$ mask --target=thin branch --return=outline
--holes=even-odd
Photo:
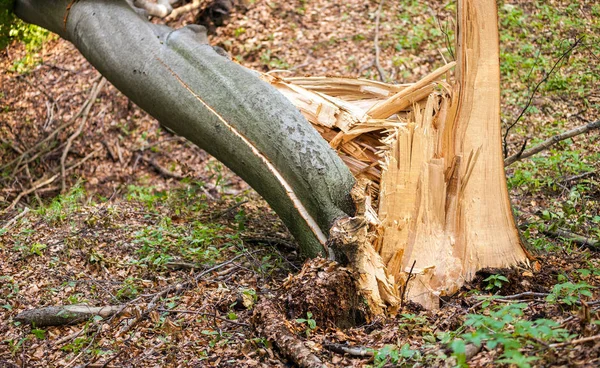
[[[140,158],[142,161],[148,164],[153,168],[162,176],[166,178],[173,178],[177,180],[181,180],[185,178],[185,176],[178,174],[167,169],[161,166],[156,160],[148,158],[142,155],[141,154]]]
[[[416,260],[414,260],[409,272],[408,275],[405,285],[403,286],[401,298],[401,303],[404,303],[405,298],[407,290],[408,290],[408,284],[411,280],[412,277],[413,279],[413,271],[416,264]]]
[[[85,109],[83,113],[82,121],[79,126],[77,130],[69,137],[67,141],[66,146],[63,151],[60,162],[61,172],[61,192],[64,192],[66,189],[66,175],[65,162],[73,141],[82,133],[84,127],[88,117],[91,109],[99,93],[102,89],[107,80],[103,76],[100,81],[93,87]]]
[[[557,231],[543,230],[542,233],[554,238],[562,238],[589,249],[596,250],[600,250],[600,240],[590,238],[561,229],[555,230]]]
[[[197,315],[208,316],[225,322],[233,324],[238,326],[249,327],[250,325],[246,323],[230,320],[226,318],[221,317],[215,314],[203,312],[188,310],[180,310],[168,309],[158,308],[157,311],[162,312],[172,313],[189,314],[193,314]]]
[[[245,200],[237,203],[225,210],[220,212],[213,216],[211,216],[211,220],[213,221],[225,216],[227,216],[234,212],[236,209],[245,204],[249,202],[248,200]]]
[[[174,9],[164,20],[168,22],[176,19],[181,15],[190,12],[199,8],[203,5],[203,1],[201,0],[193,0],[192,2],[183,6]]]
[[[8,207],[1,211],[0,210],[0,214],[6,213],[7,212],[13,209],[20,200],[25,196],[32,193],[38,189],[42,187],[51,183],[58,178],[58,174],[55,175],[45,180],[41,179],[37,182],[31,188],[24,191],[18,194],[18,195]]]
[[[360,357],[372,357],[374,354],[373,349],[359,346],[349,346],[344,344],[340,344],[334,343],[326,342],[322,346],[326,349],[339,354],[346,354],[351,356]]]
[[[240,254],[227,261],[223,262],[200,273],[194,277],[193,281],[189,281],[182,284],[172,285],[155,294],[154,296],[148,304],[145,311],[141,313],[117,333],[117,336],[121,336],[129,331],[132,327],[143,319],[152,311],[158,309],[158,301],[163,297],[176,290],[184,290],[190,288],[195,283],[211,272],[223,267],[234,262],[240,258],[260,251],[258,250],[253,252]]]
[[[600,172],[600,169],[596,169],[596,170],[591,171],[576,175],[568,177],[564,179],[563,178],[563,183],[568,183],[582,179],[588,176],[591,176]]]
[[[448,52],[449,52],[451,58],[454,62],[456,59],[454,52],[453,45],[453,44],[450,39],[450,36],[448,32],[448,27],[443,27],[439,19],[439,18],[436,17],[437,23],[438,21],[438,26],[442,33],[444,34],[445,40],[447,47],[446,47]],[[443,53],[442,56],[443,58]]]
[[[600,340],[600,335],[593,335],[595,336],[584,337],[586,338],[575,339],[567,342],[561,343],[550,344],[549,347],[553,348],[569,346],[570,345],[576,345],[578,344]]]
[[[548,293],[533,292],[529,291],[528,292],[524,292],[516,294],[504,296],[501,297],[502,299],[509,300],[524,298],[530,298],[545,297],[549,295]]]
[[[559,142],[585,133],[592,130],[596,129],[600,129],[600,120],[581,126],[557,135],[550,138],[545,141],[534,147],[519,153],[506,158],[504,161],[504,165],[507,166],[517,161],[527,158],[547,149],[553,145]]]
[[[15,216],[4,225],[0,230],[2,230],[6,231],[10,229],[14,223],[16,223],[19,219],[23,217],[28,213],[30,212],[30,208],[29,207],[25,207],[23,211],[17,215]]]
[[[509,133],[512,128],[516,125],[526,112],[531,104],[535,95],[542,84],[546,82],[553,73],[560,63],[572,52],[574,48],[578,46],[585,36],[582,36],[574,42],[559,58],[554,64],[549,72],[538,82],[529,96],[527,103],[513,123],[507,128],[505,133],[503,137],[504,153],[505,158],[508,156],[507,139]]]
[[[379,35],[380,19],[383,5],[386,0],[381,0],[378,7],[376,14],[375,36],[374,39],[375,55],[374,64],[379,74],[380,79],[382,82],[386,82],[386,77],[385,72],[381,66],[379,61],[380,55],[379,39]]]

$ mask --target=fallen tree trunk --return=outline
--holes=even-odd
[[[150,23],[121,1],[18,0],[15,12],[25,20],[46,27],[74,43],[84,56],[114,85],[163,124],[207,150],[243,178],[267,200],[299,242],[302,251],[309,256],[325,254],[355,270],[357,283],[373,313],[393,312],[400,306],[402,294],[430,308],[438,306],[440,296],[452,294],[481,267],[508,267],[527,260],[511,213],[501,152],[497,10],[495,0],[458,0],[457,62],[444,65],[415,84],[395,85],[348,78],[285,78],[253,72],[221,56],[207,44],[203,27],[189,26],[176,30]]]

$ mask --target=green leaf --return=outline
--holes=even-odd
[[[41,340],[45,339],[45,337],[46,331],[41,329],[32,329],[31,332],[35,337]]]

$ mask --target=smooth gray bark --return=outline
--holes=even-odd
[[[72,42],[89,61],[118,89],[163,124],[201,147],[228,166],[263,196],[300,243],[304,253],[313,256],[323,252],[323,238],[336,218],[353,214],[354,206],[349,194],[355,179],[337,155],[287,99],[251,71],[220,55],[206,42],[205,35],[198,26],[190,26],[177,30],[151,23],[138,15],[123,0],[81,0],[73,2],[68,11],[71,0],[16,0],[15,13],[24,20],[43,27]],[[318,229],[311,225],[307,218],[314,220]]]

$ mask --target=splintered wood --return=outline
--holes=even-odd
[[[506,267],[527,261],[513,218],[506,185],[501,149],[500,126],[500,92],[497,20],[495,1],[463,0],[458,6],[457,62],[448,63],[414,84],[393,85],[360,79],[342,78],[288,78],[268,74],[263,77],[295,104],[307,119],[339,154],[366,191],[364,207],[357,216],[363,216],[369,233],[359,248],[364,255],[354,255],[354,267],[362,274],[372,274],[364,279],[362,287],[370,293],[370,302],[375,310],[392,307],[402,294],[428,308],[437,308],[440,296],[453,294],[480,269],[488,267]],[[450,80],[450,71],[455,66],[454,81]],[[415,278],[407,282],[411,269]]]

